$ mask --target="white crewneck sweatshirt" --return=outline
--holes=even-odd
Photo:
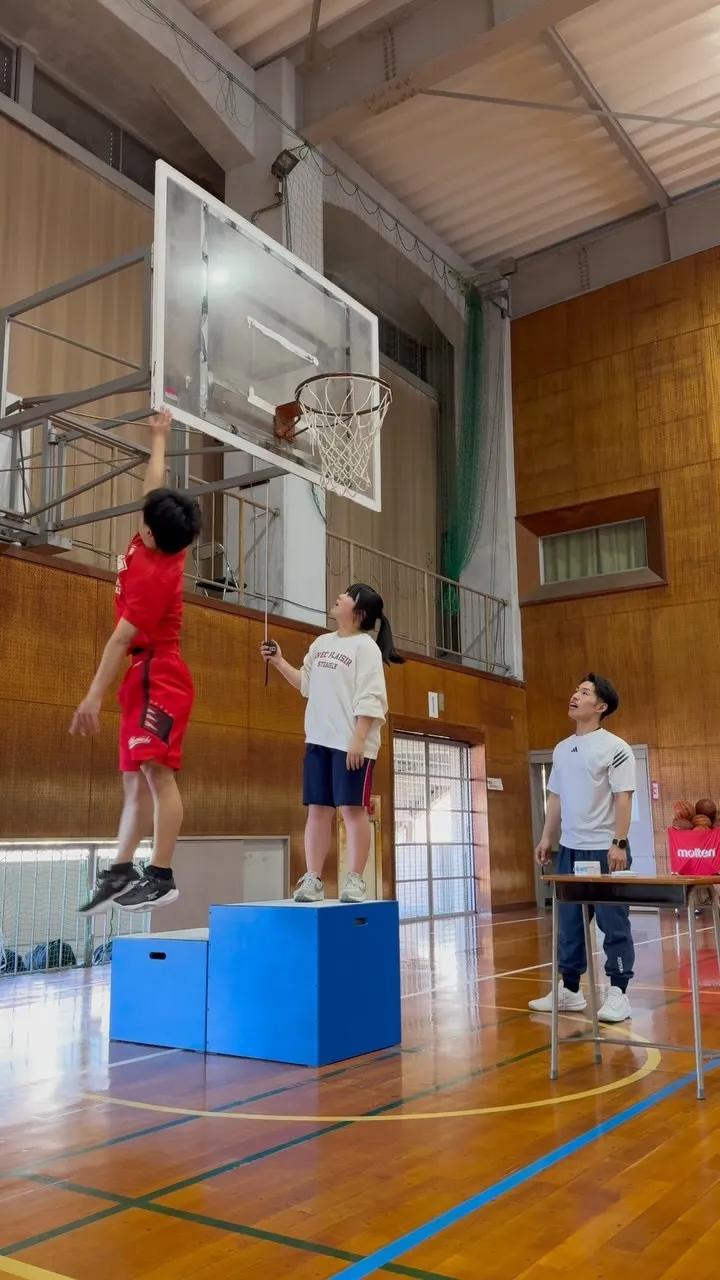
[[[306,742],[311,745],[322,746],[346,752],[355,731],[357,716],[371,716],[374,720],[366,739],[365,758],[376,759],[380,748],[381,729],[387,713],[387,693],[382,657],[375,639],[368,633],[359,632],[344,638],[332,632],[319,637],[312,643],[304,661],[301,673],[301,693],[308,699],[305,720]]]

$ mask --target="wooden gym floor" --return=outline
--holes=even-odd
[[[528,912],[516,919],[474,919],[403,927],[404,1047],[334,1068],[312,1071],[117,1044],[107,1048],[108,973],[104,970],[0,981],[0,1276],[81,1280],[277,1280],[393,1274],[424,1280],[555,1280],[559,1277],[707,1280],[717,1278],[720,1252],[720,1070],[707,1076],[707,1102],[695,1101],[691,1055],[609,1048],[600,1067],[593,1067],[589,1045],[570,1045],[561,1050],[559,1082],[549,1082],[549,1017],[527,1013],[526,1001],[547,987],[549,921]],[[635,916],[638,977],[632,989],[635,1035],[667,1042],[691,1043],[686,925],[670,916]],[[706,1044],[720,1049],[720,982],[709,928],[700,934]],[[588,1024],[568,1015],[560,1028],[570,1038]]]

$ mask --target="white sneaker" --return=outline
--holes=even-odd
[[[561,981],[558,986],[558,1008],[560,1012],[581,1011],[585,1010],[588,1005],[581,989],[577,993],[567,990]],[[529,1002],[529,1008],[534,1011],[544,1013],[552,1013],[552,992],[543,997]]]
[[[308,872],[299,880],[297,888],[294,894],[294,901],[297,903],[315,903],[324,901],[324,885],[322,880],[318,876],[313,873]]]
[[[367,890],[366,883],[358,873],[351,873],[347,875],[340,896],[340,902],[347,904],[360,904],[366,902]]]
[[[632,1018],[632,1010],[627,995],[617,987],[611,986],[602,1007],[598,1011],[598,1020],[607,1023],[619,1023]]]

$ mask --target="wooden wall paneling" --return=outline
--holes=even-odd
[[[574,299],[568,305],[569,318],[568,331],[568,365],[574,366],[629,350],[633,347],[632,327],[628,299],[628,281],[622,281],[601,291],[594,291]]]
[[[720,456],[720,324],[717,320],[700,331],[698,335],[698,347],[704,371],[705,395],[704,415],[707,426],[709,449],[709,457],[716,461]],[[720,268],[716,271],[718,292],[720,296]],[[689,447],[687,456],[694,456]]]
[[[120,714],[114,699],[108,696],[102,716],[100,733],[90,741],[91,765],[89,784],[89,813],[87,830],[80,833],[91,839],[115,839],[123,802],[123,786],[119,766],[119,738]],[[66,751],[68,762],[74,771],[79,752],[85,751],[86,743],[84,739],[68,737]]]
[[[636,348],[699,329],[701,321],[701,305],[698,291],[696,262],[694,258],[685,258],[679,261],[667,264],[653,271],[634,276],[626,282],[627,288],[626,294],[632,329],[632,345]]]
[[[720,629],[720,600],[690,605],[682,605],[653,612],[651,616],[651,653],[654,701],[656,708],[656,743],[658,747],[671,747],[709,745],[720,742],[720,728],[717,709],[720,704],[720,650],[717,639]]]
[[[25,702],[60,706],[66,709],[74,707],[86,691],[94,673],[95,655],[95,618],[99,585],[93,579],[80,577],[51,583],[43,566],[27,563],[6,555],[0,558],[0,589],[3,641],[0,668],[0,703],[15,699]],[[65,589],[57,590],[61,582]]]
[[[305,811],[302,804],[302,771],[304,752],[304,738],[301,734],[253,729],[249,741],[247,760],[247,776],[248,798],[247,827],[249,834],[288,834],[291,838],[291,883],[295,882],[305,870],[303,851],[303,834],[305,822]],[[333,854],[328,863],[327,889],[329,893],[337,863]]]
[[[471,790],[473,817],[475,893],[476,906],[479,911],[492,910],[492,887],[487,783],[486,752],[484,744],[478,744],[471,749]]]
[[[633,361],[638,421],[630,426],[631,437],[637,440],[639,448],[639,470],[662,472],[674,468],[681,459],[694,462],[710,457],[710,431],[707,419],[707,395],[703,343],[698,334],[693,332],[644,346],[633,351]]]
[[[243,676],[247,685],[247,721],[250,732],[269,729],[294,736],[303,736],[306,700],[274,669],[270,669],[267,686],[265,684],[265,665],[260,656],[260,647],[264,637],[264,624],[260,620],[248,620],[246,660],[243,669]],[[275,637],[287,661],[297,668],[301,667],[305,656],[315,635],[297,630],[285,630],[277,620],[270,620],[269,635]]]
[[[489,791],[487,795],[490,857],[490,893],[492,910],[500,910],[533,904],[535,900],[534,874],[527,755],[492,759],[488,750],[488,776],[501,776],[503,783],[503,792]]]
[[[183,655],[191,670],[195,687],[195,703],[193,719],[198,722],[247,728],[249,709],[249,671],[255,654],[250,651],[250,630],[253,625],[247,618],[193,604],[185,606],[182,647]],[[262,665],[257,657],[255,665]]]
[[[717,248],[713,248],[697,255],[695,259],[696,281],[696,289],[700,304],[699,328],[708,329],[720,322],[720,254]]]
[[[528,380],[567,369],[570,363],[568,304],[562,303],[557,306],[529,315],[511,326],[511,344],[513,376],[519,385]]]
[[[660,783],[660,802],[652,805],[658,866],[666,867],[666,830],[676,798],[697,799],[703,792],[720,799],[720,734],[715,710],[720,696],[720,657],[716,638],[720,627],[720,595],[716,567],[720,528],[719,475],[720,433],[720,254],[715,249],[542,313],[542,323],[551,332],[537,345],[539,318],[513,324],[514,367],[520,511],[525,515],[646,487],[660,489],[668,585],[640,591],[524,607],[523,622],[529,745],[534,749],[549,748],[569,727],[564,711],[577,668],[598,667],[616,681],[621,695],[621,709],[607,727],[649,748],[651,776]],[[593,464],[574,480],[574,490],[560,493],[564,477],[552,488],[543,451],[533,447],[533,415],[547,412],[542,387],[552,380],[557,392],[557,422],[562,424],[566,448],[584,451]],[[635,415],[629,414],[628,357],[635,398]]]
[[[0,736],[0,839],[83,839],[89,834],[92,769],[92,746],[90,740],[79,739],[71,755],[68,749],[69,714],[66,705],[36,701],[3,699],[0,704],[2,729]]]
[[[670,601],[709,600],[718,596],[716,550],[720,536],[720,506],[718,502],[718,483],[720,479],[718,468],[701,465],[689,465],[672,473],[672,483],[665,485],[663,503],[665,533],[667,544],[667,570],[670,587],[669,596]]]
[[[570,370],[570,390],[572,405],[575,488],[582,489],[602,478],[607,470],[611,471],[613,480],[625,480],[636,476],[639,471],[639,443],[635,429],[636,409],[632,353],[628,351],[588,362]],[[612,433],[608,432],[608,421],[613,423]],[[608,468],[608,453],[612,459]]]
[[[202,705],[200,715],[193,718],[188,729],[180,785],[185,810],[184,835],[206,835],[285,834],[272,828],[259,831],[253,823],[254,812],[250,802],[249,762],[253,751],[246,727],[212,722],[202,718]],[[272,762],[265,760],[266,768]]]
[[[575,486],[574,449],[567,447],[573,428],[573,408],[570,393],[571,377],[568,370],[514,384],[515,467],[518,512],[532,509],[528,504],[543,499],[543,508],[549,504],[545,500],[551,495],[573,490]]]

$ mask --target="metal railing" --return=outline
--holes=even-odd
[[[148,447],[127,436],[143,430],[130,420],[123,420],[124,439],[75,412],[56,415],[24,434],[33,437],[26,452],[21,446],[4,484],[20,517],[33,518],[37,534],[61,535],[65,554],[112,570],[136,529]],[[328,530],[326,538],[327,609],[350,582],[365,581],[382,595],[399,645],[408,652],[460,662],[491,673],[506,674],[506,602]],[[223,469],[212,461],[229,450],[198,439],[196,433],[182,432],[181,447],[168,453],[169,482],[197,494],[204,522],[201,542],[187,556],[186,579],[189,590],[239,606],[263,609],[267,600],[270,612],[281,617],[285,610],[281,567],[269,552],[279,511],[256,497],[245,476],[235,488],[231,477],[209,480],[194,473],[202,468],[193,462],[200,456],[215,471]]]
[[[337,594],[353,582],[365,582],[382,595],[398,647],[433,658],[455,661],[497,674],[507,674],[509,669],[505,651],[507,602],[453,581],[428,569],[421,568],[328,531],[327,538],[327,590],[328,612]]]
[[[97,873],[109,866],[117,848],[109,843],[77,842],[20,841],[0,845],[0,979],[28,972],[49,971],[107,963],[111,957],[112,937],[149,931],[150,913],[114,913],[87,918],[78,914],[78,908],[90,895],[97,881]],[[138,853],[137,864],[141,866],[150,860],[151,852],[148,844]]]

